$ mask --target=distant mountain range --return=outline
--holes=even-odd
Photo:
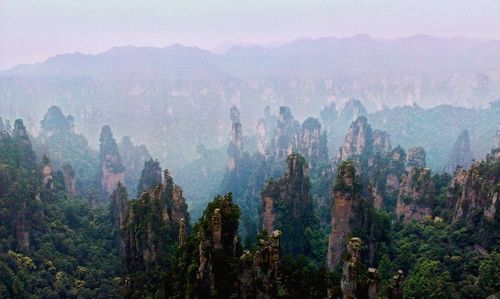
[[[118,134],[124,134],[126,125],[135,124],[133,129],[127,128],[127,133],[140,143],[151,144],[152,153],[161,159],[179,161],[193,157],[198,142],[210,147],[221,146],[227,142],[229,124],[227,117],[230,105],[236,105],[241,111],[245,134],[251,134],[265,106],[270,105],[276,112],[279,105],[288,105],[299,119],[318,114],[322,108],[332,102],[341,104],[352,98],[359,98],[369,111],[415,103],[424,108],[445,104],[472,107],[486,107],[488,103],[500,97],[500,40],[486,40],[462,37],[442,38],[423,35],[396,39],[375,39],[363,34],[347,38],[301,39],[271,47],[255,46],[235,46],[220,54],[178,44],[163,48],[129,46],[114,48],[97,55],[88,55],[79,53],[58,55],[38,64],[17,66],[9,70],[0,72],[0,115],[6,118],[24,117],[31,130],[38,128],[38,121],[50,105],[58,105],[65,111],[74,115],[77,127],[88,136],[96,137],[102,124],[110,124]],[[176,149],[181,146],[191,145],[180,154]],[[166,139],[174,137],[177,143],[173,145]],[[97,137],[90,142],[97,145]]]

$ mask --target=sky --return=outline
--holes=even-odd
[[[246,1],[236,0],[155,0],[0,0],[0,70],[10,68],[18,64],[42,62],[49,57],[64,53],[101,53],[112,47],[126,45],[163,47],[176,43],[213,50],[232,43],[251,44],[266,44],[304,37],[316,38],[328,36],[345,37],[360,34],[368,34],[373,37],[390,38],[426,34],[444,37],[463,36],[500,39],[500,0],[299,0],[250,0]]]

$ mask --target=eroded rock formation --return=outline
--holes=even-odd
[[[238,225],[239,208],[233,204],[231,195],[229,194],[223,197],[217,197],[208,207],[205,211],[202,219],[200,229],[196,237],[198,242],[198,268],[196,276],[198,287],[198,295],[202,298],[215,298],[224,294],[218,293],[222,290],[226,290],[231,287],[226,284],[230,281],[234,282],[234,287],[237,287],[238,275],[234,276],[235,270],[239,272],[239,268],[232,263],[239,260],[241,253],[241,247],[237,236]]]
[[[398,270],[396,274],[393,277],[387,290],[388,291],[387,295],[388,299],[402,299],[403,297],[404,278],[403,272],[402,270]]]
[[[492,222],[498,216],[498,212],[500,208],[500,174],[497,169],[500,169],[500,158],[497,154],[500,150],[497,149],[492,151],[483,161],[479,161],[473,164],[468,170],[460,169],[456,171],[451,183],[448,194],[448,199],[453,209],[453,214],[452,221],[464,220],[468,222],[478,224],[482,217]]]
[[[119,150],[122,160],[123,165],[125,169],[125,185],[131,194],[137,194],[137,183],[141,176],[141,172],[144,166],[144,163],[152,158],[147,148],[143,145],[137,145],[133,144],[129,136],[123,136],[119,144],[118,143]]]
[[[286,161],[287,166],[284,177],[276,181],[270,181],[261,193],[263,210],[263,230],[270,234],[277,229],[283,231],[284,235],[282,243],[283,249],[290,253],[294,254],[303,252],[304,248],[304,229],[310,218],[312,211],[312,207],[309,195],[310,184],[307,172],[308,168],[305,159],[301,156],[297,154],[291,154]]]
[[[227,152],[228,152],[228,165],[230,171],[238,171],[237,167],[242,155],[242,138],[243,140],[242,131],[242,126],[239,118],[240,114],[237,108],[233,106],[230,112],[230,118],[232,122],[231,133],[231,137],[229,145]]]
[[[354,220],[357,218],[357,210],[360,203],[360,200],[357,194],[357,187],[355,167],[351,161],[346,161],[341,164],[337,170],[337,175],[333,191],[332,205],[331,230],[329,240],[327,262],[327,266],[331,271],[341,260],[341,255],[344,250],[344,245],[349,232],[350,234],[355,226]]]
[[[266,105],[264,112],[264,117],[259,119],[257,125],[256,131],[257,145],[257,149],[260,154],[267,158],[269,157],[269,149],[275,128],[277,119],[274,115],[271,114],[270,107]]]
[[[360,262],[361,243],[361,239],[355,237],[348,240],[347,245],[347,255],[343,263],[342,272],[341,285],[342,295],[343,299],[347,299],[356,298],[358,269]]]
[[[367,121],[367,117],[361,116],[356,119],[350,126],[337,156],[337,161],[339,164],[343,161],[350,160],[354,160],[359,161],[363,157],[367,158],[371,154],[373,145],[373,141],[372,130]]]
[[[271,155],[277,160],[285,158],[293,152],[293,147],[292,138],[298,134],[300,130],[300,125],[298,121],[294,119],[289,107],[282,106],[279,113],[278,120],[271,146],[272,150]]]
[[[472,163],[473,158],[473,154],[470,147],[470,142],[469,137],[468,130],[463,130],[457,138],[449,157],[448,165],[447,170],[450,173],[454,173],[458,165],[463,168],[468,168]]]
[[[435,185],[431,175],[431,170],[427,168],[423,168],[413,167],[403,175],[401,182],[400,190],[397,201],[396,214],[399,218],[403,217],[405,221],[415,220],[419,221],[423,220],[425,216],[432,216],[432,205],[435,193]]]
[[[49,159],[45,154],[42,160],[42,180],[44,188],[49,189],[47,190],[52,190],[54,186],[53,181],[53,170]]]
[[[124,169],[118,147],[110,127],[106,125],[101,129],[100,142],[100,154],[101,176],[101,188],[104,198],[108,198],[116,187],[118,183],[124,184],[125,180],[125,176]]]
[[[293,138],[293,151],[298,153],[305,157],[308,164],[310,168],[314,167],[316,164],[325,162],[328,160],[328,156],[327,141],[326,132],[321,132],[321,126],[320,122],[316,119],[310,117],[304,121],[301,127],[300,133]]]
[[[426,154],[425,150],[421,147],[413,147],[408,150],[407,157],[407,162],[406,167],[408,170],[412,168],[422,168],[426,167]]]
[[[76,186],[76,182],[75,173],[71,165],[69,164],[64,164],[62,168],[63,175],[65,184],[65,189],[67,193],[70,197],[75,197],[77,192]]]
[[[125,249],[124,268],[127,296],[137,297],[142,291],[145,276],[158,266],[166,266],[165,251],[182,239],[179,234],[181,225],[186,225],[190,219],[187,210],[187,205],[184,198],[178,197],[179,191],[175,196],[173,181],[169,174],[165,170],[164,182],[143,193],[140,198],[129,202],[126,216],[123,222],[123,241]],[[117,193],[116,212],[123,211],[123,196],[117,196],[121,193]],[[118,215],[117,222],[121,221]]]

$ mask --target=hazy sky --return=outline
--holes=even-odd
[[[0,69],[5,69],[17,64],[38,62],[56,54],[72,52],[95,53],[104,51],[114,46],[128,45],[147,46],[165,46],[178,43],[212,49],[230,41],[245,43],[266,43],[293,39],[298,37],[349,36],[362,33],[377,37],[395,37],[422,34],[441,36],[451,36],[460,35],[500,39],[500,0],[331,0],[327,1],[263,0],[206,0],[202,1],[186,0],[34,0],[0,0]]]

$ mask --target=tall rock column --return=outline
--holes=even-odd
[[[242,154],[242,126],[239,118],[240,114],[237,108],[234,105],[231,109],[230,113],[231,123],[232,121],[231,137],[228,149],[228,165],[230,171],[238,171],[238,163],[241,158]]]
[[[276,160],[283,159],[289,155],[293,153],[293,138],[296,138],[296,134],[298,134],[300,130],[300,125],[298,121],[294,119],[289,107],[282,106],[279,113],[277,125],[272,142],[272,155]]]
[[[457,139],[450,154],[447,169],[448,173],[454,173],[455,169],[459,166],[464,168],[468,168],[472,163],[473,158],[473,154],[470,147],[470,141],[469,137],[468,130],[463,130],[457,138]]]
[[[331,221],[331,232],[329,238],[327,261],[327,266],[331,271],[341,261],[341,257],[348,234],[352,231],[355,225],[354,221],[357,215],[357,209],[361,200],[357,196],[357,188],[355,167],[351,161],[345,161],[339,166],[335,183],[333,190]]]
[[[361,239],[357,238],[351,238],[347,243],[347,256],[343,264],[342,272],[341,285],[342,294],[344,299],[352,299],[356,298],[357,284],[357,277],[358,269],[360,261],[361,243]]]
[[[264,230],[270,235],[276,229],[283,231],[284,235],[282,242],[282,246],[285,251],[290,254],[294,254],[303,253],[306,243],[304,230],[307,225],[312,225],[311,221],[312,209],[311,201],[309,195],[310,183],[307,173],[308,169],[305,159],[301,156],[297,154],[293,154],[288,157],[285,175],[277,181],[270,181],[261,193],[263,209],[262,221]]]
[[[300,133],[297,135],[295,144],[294,145],[295,151],[305,157],[307,161],[310,168],[319,163],[328,161],[327,145],[326,134],[322,134],[321,129],[321,124],[317,119],[310,117],[305,120],[301,126]]]
[[[101,175],[101,190],[104,198],[108,198],[116,187],[119,182],[124,183],[125,170],[123,166],[117,144],[114,138],[110,127],[106,125],[101,129],[100,142],[100,153]]]
[[[426,166],[426,153],[423,147],[413,147],[408,150],[407,157],[407,161],[406,168],[407,170],[411,170],[411,168],[425,168]]]
[[[401,182],[400,190],[397,201],[396,212],[397,217],[403,217],[406,222],[413,220],[421,221],[426,216],[432,216],[433,204],[435,193],[435,187],[430,168],[423,168],[413,167],[403,175]]]

